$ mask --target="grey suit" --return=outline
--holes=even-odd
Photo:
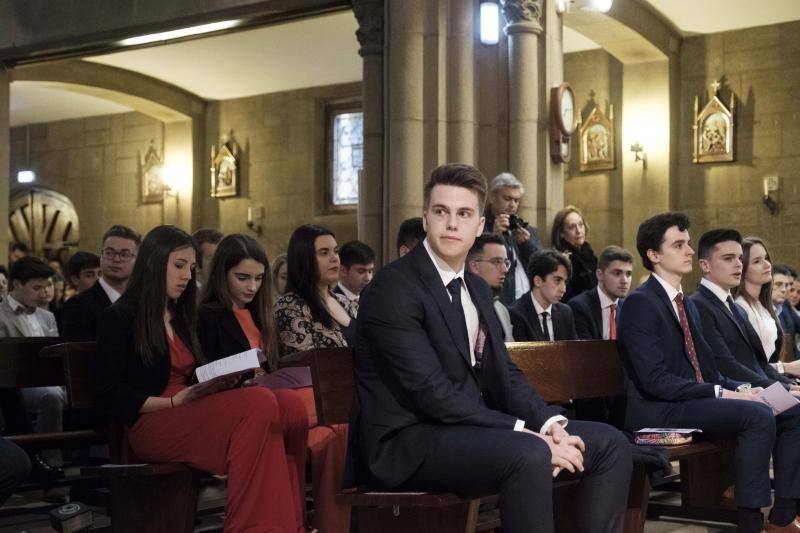
[[[0,338],[23,337],[41,336],[50,337],[55,337],[59,336],[56,320],[53,314],[49,311],[44,309],[38,308],[30,315],[23,315],[17,314],[10,304],[7,297],[0,304]],[[42,329],[43,335],[34,335],[28,322],[28,316],[37,322]]]

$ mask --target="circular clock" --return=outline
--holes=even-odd
[[[561,135],[569,137],[575,132],[577,126],[574,91],[568,83],[562,82],[561,84],[553,88],[551,94],[551,115],[557,130]]]

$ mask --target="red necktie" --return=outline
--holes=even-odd
[[[699,384],[704,382],[702,376],[701,371],[688,321],[683,301],[682,294],[678,293],[674,299],[677,307],[680,324],[683,330],[685,346],[689,355],[690,361],[695,373],[696,380]]]
[[[609,340],[616,340],[617,336],[616,335],[616,323],[615,325],[616,317],[616,304],[612,303],[610,306],[609,325]]]

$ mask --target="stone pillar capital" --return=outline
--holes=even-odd
[[[384,0],[352,0],[353,10],[359,24],[359,28],[356,32],[356,36],[361,46],[358,53],[363,57],[369,55],[382,54],[384,46]]]
[[[504,17],[507,23],[504,29],[507,35],[518,33],[531,33],[540,34],[543,30],[541,23],[541,0],[501,0],[501,5]]]

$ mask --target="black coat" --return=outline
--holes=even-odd
[[[592,247],[588,242],[584,242],[580,248],[576,248],[568,242],[562,241],[561,246],[559,250],[565,253],[570,253],[569,258],[572,265],[572,271],[571,276],[567,283],[567,290],[562,300],[567,302],[576,296],[597,286],[596,269],[597,271],[598,260],[593,251]]]
[[[586,291],[575,297],[568,302],[573,312],[576,331],[579,339],[587,340],[590,339],[603,339],[603,330],[602,311],[597,287],[597,289]],[[617,331],[619,324],[619,319],[622,308],[624,302],[624,298],[620,298],[617,302],[616,315]]]
[[[516,342],[531,341],[560,340],[579,340],[572,311],[568,305],[561,303],[552,304],[553,339],[546,339],[541,327],[541,322],[532,301],[531,295],[529,291],[516,301],[509,309],[513,331],[513,336]]]
[[[745,311],[734,303],[735,317],[717,296],[705,286],[699,285],[697,290],[690,298],[697,307],[702,324],[703,334],[715,357],[716,363],[721,373],[739,381],[748,382],[757,387],[767,387],[778,381],[788,386],[793,381],[782,375],[769,365],[757,334],[749,322]]]
[[[250,349],[250,344],[232,310],[215,306],[203,305],[198,310],[198,325],[197,329],[198,337],[203,354],[207,361],[211,361],[237,354]]]
[[[462,324],[425,246],[419,245],[405,256],[381,269],[361,295],[355,354],[355,376],[356,396],[351,418],[351,441],[348,450],[348,473],[344,484],[365,484],[381,488],[397,487],[414,473],[428,453],[430,432],[441,426],[452,425],[513,429],[518,419],[524,420],[526,426],[537,431],[550,417],[563,412],[560,407],[546,405],[509,357],[504,345],[502,328],[493,310],[491,290],[481,278],[467,272],[464,280],[488,333],[480,373],[470,363],[469,348]]]
[[[502,235],[507,250],[508,258],[512,261],[514,257],[523,267],[527,272],[527,265],[531,257],[534,253],[542,248],[541,240],[537,229],[526,223],[525,229],[530,233],[530,239],[522,244],[518,243],[511,231],[506,231]],[[500,289],[500,299],[503,304],[507,306],[511,305],[516,299],[515,291],[516,263],[512,263],[504,282]],[[485,223],[484,232],[492,233],[495,219],[495,217],[487,210],[485,217]]]
[[[103,312],[100,318],[97,341],[97,352],[94,368],[95,389],[97,404],[113,418],[129,426],[133,426],[138,419],[140,409],[149,396],[160,396],[167,386],[171,368],[167,338],[164,335],[162,356],[155,359],[150,367],[146,365],[136,350],[134,342],[135,324],[138,308],[135,302],[122,298]],[[191,346],[188,332],[174,321],[172,325],[175,332],[187,346]]]
[[[111,306],[111,301],[100,283],[96,282],[91,288],[67,300],[61,312],[60,332],[62,337],[71,341],[96,341],[100,316],[104,310]]]

